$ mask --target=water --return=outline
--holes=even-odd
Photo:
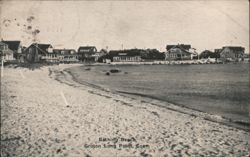
[[[249,64],[211,64],[209,65],[123,65],[91,66],[91,70],[85,70],[87,66],[77,67],[70,69],[71,72],[79,82],[86,82],[100,86],[115,91],[121,91],[129,93],[134,93],[179,105],[209,113],[222,116],[237,121],[244,121],[250,123],[250,103],[249,68]],[[105,73],[110,70],[116,68],[120,69],[121,73],[112,73],[109,77]]]

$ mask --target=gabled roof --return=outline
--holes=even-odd
[[[49,47],[53,47],[52,46],[51,44],[42,44],[36,43],[32,43],[28,48],[32,46],[39,48],[43,50],[45,50],[49,48]]]
[[[40,48],[41,49],[45,50],[49,48],[49,47],[53,47],[52,46],[51,44],[38,44],[34,43],[31,45],[34,45]]]
[[[181,48],[187,50],[189,50],[191,47],[191,45],[179,44],[177,45],[167,45],[166,47],[167,51],[173,48]]]
[[[186,52],[186,53],[193,54],[193,53],[188,51],[191,48],[191,45],[188,46],[186,46],[186,48],[184,48],[185,46],[183,46],[183,44],[180,45],[178,44],[178,45],[168,45],[167,47],[169,46],[169,49],[167,49],[168,52],[172,49],[174,48],[177,48],[180,49],[181,51]],[[188,49],[185,49],[188,48]],[[189,48],[190,47],[190,48]]]
[[[25,49],[26,52],[28,48],[29,49],[31,47],[36,47],[37,48],[39,53],[47,54],[46,53],[48,52],[46,51],[49,47],[53,47],[52,46],[51,44],[46,44],[32,43],[29,47]]]
[[[9,49],[13,51],[17,51],[19,47],[21,42],[19,41],[1,41],[6,44],[7,44]]]

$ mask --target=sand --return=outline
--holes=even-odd
[[[37,157],[56,156],[83,157],[142,156],[153,156],[157,157],[178,156],[231,156],[233,157],[250,155],[250,133],[246,131],[209,121],[204,119],[204,116],[195,116],[160,107],[146,102],[141,99],[136,99],[93,88],[74,82],[70,75],[62,70],[68,67],[80,65],[55,65],[33,70],[22,68],[5,68],[3,77],[1,81],[1,156],[8,156],[12,157],[17,156],[24,157],[33,156]]]

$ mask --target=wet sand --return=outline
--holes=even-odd
[[[140,99],[131,98],[83,85],[76,82],[69,74],[64,71],[65,68],[78,65],[61,65],[59,66],[44,67],[32,71],[24,68],[6,68],[1,83],[1,156],[67,156],[71,157],[104,156],[171,156],[249,156],[250,148],[249,142],[250,136],[249,132],[217,123],[205,120],[203,116],[197,116],[190,114],[186,114],[148,103]]]

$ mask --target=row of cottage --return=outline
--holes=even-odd
[[[46,44],[34,43],[29,46],[30,47],[25,47],[21,46],[21,42],[19,41],[3,41],[3,39],[0,43],[0,50],[2,58],[6,61],[10,61],[27,62],[31,63],[44,62],[76,62],[88,60],[89,61],[97,61],[99,57],[105,54],[104,50],[97,52],[97,51],[96,47],[92,46],[83,46],[79,47],[77,51],[73,49],[54,49],[52,45],[50,44]]]
[[[51,44],[46,44],[34,43],[27,47],[22,47],[20,41],[3,41],[3,39],[0,43],[1,59],[7,61],[28,62],[32,63],[41,62],[51,62],[55,63],[66,62],[77,62],[81,61],[86,62],[128,62],[162,60],[188,60],[206,58],[219,58],[223,61],[238,61],[243,60],[246,56],[244,48],[239,46],[225,46],[220,49],[215,49],[214,52],[207,50],[204,51],[200,54],[197,53],[195,49],[191,47],[191,45],[180,44],[174,45],[166,45],[166,52],[160,52],[156,49],[137,49],[115,50],[111,50],[108,52],[104,49],[97,51],[96,46],[80,46],[77,51],[73,49],[54,49]]]

